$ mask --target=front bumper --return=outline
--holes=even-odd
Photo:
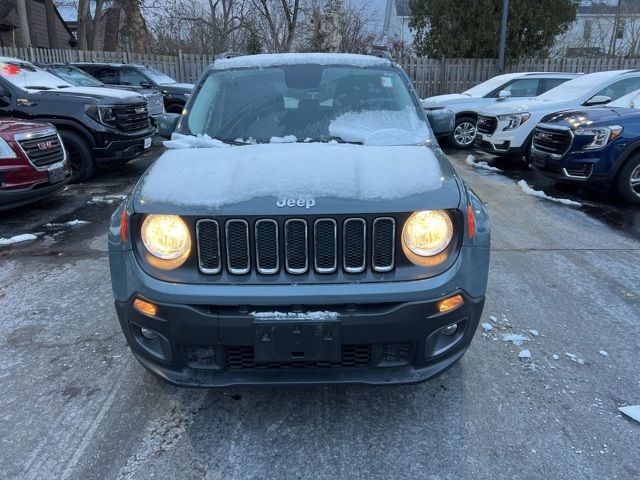
[[[152,317],[140,313],[132,307],[133,297],[125,302],[115,302],[121,326],[133,353],[143,366],[166,381],[182,386],[199,387],[221,387],[233,385],[398,384],[425,381],[445,371],[462,357],[473,337],[483,308],[484,298],[472,298],[459,290],[450,293],[463,295],[465,304],[447,313],[438,313],[437,302],[443,297],[414,302],[331,305],[312,305],[260,307],[209,305],[190,305],[155,302],[157,313]],[[278,337],[290,339],[289,329],[304,328],[330,335],[338,355],[329,359],[307,351],[304,344],[289,359],[271,358],[263,352],[264,332],[278,332],[269,341],[279,345]],[[265,319],[252,315],[254,309],[263,312],[276,309],[281,312],[304,311],[331,311],[338,315],[329,319],[299,320]],[[150,341],[141,334],[141,328],[152,330],[160,336]],[[458,324],[456,332],[445,336],[439,329],[453,324]],[[312,350],[317,339],[305,345]]]
[[[151,146],[152,138],[155,133],[155,128],[151,128],[125,138],[119,135],[101,135],[101,140],[97,143],[101,146],[93,147],[93,153],[97,167],[107,167],[124,163],[140,155]],[[147,146],[145,149],[145,141]]]
[[[567,182],[597,184],[604,186],[609,185],[615,177],[613,169],[609,165],[607,151],[600,150],[588,151],[570,151],[562,155],[551,154],[532,147],[530,152],[532,168],[544,176],[555,180]]]
[[[526,148],[522,145],[515,145],[514,138],[495,138],[496,135],[492,136],[477,133],[474,143],[474,148],[495,156],[520,158],[526,154]]]
[[[62,189],[69,183],[71,176],[70,171],[64,180],[58,182],[53,184],[47,183],[34,185],[29,188],[14,190],[4,190],[0,189],[0,211],[14,208],[32,203],[49,197],[55,194]]]

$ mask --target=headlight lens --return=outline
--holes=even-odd
[[[618,125],[613,125],[613,126],[598,128],[579,128],[574,131],[575,135],[591,136],[594,139],[589,143],[581,148],[588,150],[591,149],[596,149],[604,147],[608,143],[618,137],[622,133],[623,127]]]
[[[443,211],[437,210],[428,210],[413,213],[405,223],[402,234],[402,240],[403,246],[416,255],[423,257],[429,257],[437,255],[443,252],[449,245],[453,236],[453,224],[448,214]]]
[[[0,138],[0,159],[4,159],[15,158],[18,156],[16,154],[11,147],[4,139]]]
[[[531,116],[529,113],[519,113],[521,114],[500,115],[497,117],[499,121],[505,121],[509,122],[506,127],[504,127],[503,131],[516,129],[526,122]]]
[[[114,127],[116,121],[115,108],[114,106],[92,105],[85,105],[85,110],[86,114],[98,122],[107,126]]]
[[[191,240],[188,227],[180,217],[175,215],[157,215],[153,214],[147,216],[144,221],[142,226],[141,233],[143,243],[147,250],[154,256],[163,260],[171,260],[186,259],[190,251],[191,245]]]

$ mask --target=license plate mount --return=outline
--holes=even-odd
[[[53,184],[58,183],[64,180],[66,176],[66,171],[63,164],[62,165],[54,166],[48,169],[48,175],[49,183]]]
[[[541,168],[545,168],[547,163],[547,159],[546,155],[542,155],[538,153],[534,153],[532,156],[532,163],[537,167]]]
[[[337,362],[341,361],[341,323],[337,318],[325,321],[311,321],[290,319],[285,321],[279,320],[262,320],[254,322],[255,337],[254,342],[254,354],[256,363],[273,362],[315,362],[320,361]]]
[[[144,138],[144,143],[143,147],[145,150],[150,148],[152,144],[152,138],[150,137],[146,137],[148,138]]]

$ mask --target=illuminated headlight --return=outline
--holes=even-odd
[[[453,225],[449,216],[446,212],[438,210],[427,210],[413,213],[405,223],[402,233],[402,243],[403,249],[408,258],[415,264],[424,265],[424,259],[437,256],[446,250],[450,243],[453,237]]]
[[[86,114],[101,124],[109,126],[114,127],[116,122],[115,107],[111,106],[85,105],[85,110]]]
[[[516,129],[526,122],[530,117],[530,113],[521,113],[519,114],[500,115],[497,117],[499,121],[506,121],[508,122],[507,126],[503,129],[504,131]]]
[[[590,143],[582,147],[584,149],[596,149],[601,148],[616,138],[622,133],[623,127],[616,125],[599,128],[579,128],[574,131],[574,135],[585,136],[590,136],[594,138]]]
[[[0,159],[4,159],[15,158],[17,157],[15,152],[7,142],[1,138],[0,139]]]
[[[189,230],[186,224],[179,216],[173,215],[159,215],[153,214],[147,216],[142,225],[141,232],[141,236],[144,246],[151,255],[165,262],[152,262],[156,266],[168,269],[175,268],[181,265],[187,258],[191,249],[191,240]]]

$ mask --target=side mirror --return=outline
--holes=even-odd
[[[165,138],[169,139],[174,131],[181,116],[181,115],[173,113],[164,113],[156,116],[157,128],[157,134]]]
[[[511,97],[512,95],[510,91],[506,90],[501,90],[498,94],[498,100],[504,100]]]
[[[597,95],[593,97],[592,97],[586,101],[585,101],[583,105],[587,106],[602,105],[608,103],[612,100],[611,97],[603,95]]]
[[[444,109],[438,109],[436,110],[426,110],[427,118],[436,137],[438,138],[446,136],[453,132],[455,125],[455,114],[452,110]]]

